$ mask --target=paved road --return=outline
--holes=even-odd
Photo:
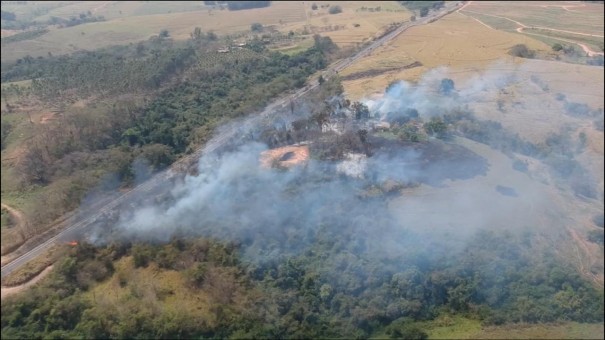
[[[157,174],[147,181],[139,185],[128,192],[121,195],[103,206],[99,207],[96,212],[91,210],[84,218],[70,218],[63,230],[0,268],[2,278],[24,265],[31,260],[41,255],[59,240],[63,239],[75,231],[80,231],[93,224],[102,217],[122,205],[135,196],[150,192],[160,184],[177,175],[178,170],[186,167],[204,154],[211,153],[239,135],[239,130],[234,126],[223,132],[204,146],[199,148],[192,153],[182,158],[173,164],[170,169]],[[349,66],[357,60],[366,56],[378,47],[389,41],[410,27],[426,24],[454,11],[463,4],[458,2],[448,4],[438,12],[434,12],[413,22],[406,22],[391,32],[376,40],[355,55],[340,61],[331,66],[324,73],[324,78],[329,77]],[[280,98],[265,108],[263,112],[255,118],[261,120],[269,117],[286,108],[289,103],[301,97],[319,85],[316,80],[305,87],[285,97]]]

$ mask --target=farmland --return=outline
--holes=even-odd
[[[533,49],[547,51],[549,46],[536,40],[513,33],[499,31],[488,28],[478,23],[473,19],[459,13],[454,13],[432,24],[412,28],[404,34],[398,37],[390,44],[374,51],[371,56],[364,58],[341,75],[345,76],[363,69],[378,69],[395,65],[406,65],[417,60],[424,66],[400,71],[392,71],[379,76],[359,79],[343,82],[347,94],[354,98],[359,98],[369,93],[380,92],[392,81],[401,79],[408,80],[417,80],[420,75],[435,67],[444,66],[451,68],[453,72],[464,70],[479,70],[498,60],[513,60],[508,51],[513,45],[522,43]]]
[[[461,12],[496,29],[517,32],[547,42],[552,45],[551,41],[566,44],[570,44],[582,47],[590,55],[603,55],[603,21],[602,4],[590,3],[574,3],[542,2],[490,3],[471,1]],[[583,47],[583,43],[587,48]]]
[[[71,27],[53,28],[47,33],[33,39],[11,43],[9,48],[2,48],[2,62],[11,61],[29,55],[33,57],[71,53],[80,50],[90,50],[108,46],[134,43],[147,39],[163,30],[167,30],[172,38],[179,40],[188,39],[195,27],[201,27],[204,32],[213,31],[219,35],[231,34],[236,35],[250,31],[251,24],[256,23],[271,27],[287,34],[292,31],[300,35],[309,37],[315,33],[331,37],[335,43],[341,46],[355,45],[375,36],[391,23],[404,21],[410,18],[409,12],[395,2],[383,1],[340,2],[342,13],[328,14],[329,2],[317,2],[318,10],[312,10],[310,2],[274,2],[270,7],[238,11],[221,10],[217,8],[203,7],[202,3],[186,2],[176,6],[169,2],[99,2],[58,3],[46,13],[37,17],[25,10],[35,5],[14,5],[6,6],[8,11],[14,9],[17,16],[21,12],[32,20],[44,21],[53,16],[65,18],[89,11],[95,16],[104,16],[106,21],[88,23]],[[372,12],[361,9],[372,7]]]

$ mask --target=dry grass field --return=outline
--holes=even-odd
[[[480,2],[472,1],[460,12],[472,17],[485,24],[499,30],[515,31],[541,40],[552,44],[556,42],[560,43],[583,44],[590,50],[590,54],[597,53],[602,55],[604,39],[604,23],[603,4],[587,3],[541,2]]]
[[[474,1],[464,8],[463,12],[468,11],[473,11],[485,14],[496,15],[514,20],[522,23],[528,26],[540,26],[589,34],[603,35],[604,23],[603,4],[590,3],[546,1],[500,2],[492,2]]]
[[[55,3],[53,7],[46,5],[45,10],[38,10],[42,15],[36,16],[31,13],[22,15],[44,21],[53,16],[67,18],[89,11],[95,16],[103,15],[108,21],[90,23],[62,28],[53,28],[47,33],[34,39],[11,43],[9,48],[2,48],[2,61],[12,61],[28,54],[34,57],[45,56],[50,52],[55,55],[69,53],[79,50],[90,50],[107,46],[134,43],[158,34],[162,29],[167,29],[173,39],[187,39],[195,27],[201,27],[204,32],[212,30],[219,34],[230,34],[249,31],[252,23],[260,23],[266,26],[271,26],[285,33],[292,31],[308,35],[316,33],[331,37],[339,46],[356,45],[378,34],[389,24],[408,20],[411,14],[394,1],[352,1],[338,2],[343,12],[336,14],[328,14],[328,2],[317,1],[318,10],[311,10],[312,2],[298,2],[274,1],[270,7],[237,11],[220,10],[202,6],[202,2],[137,2],[99,1],[94,2]],[[14,10],[17,15],[28,7],[32,13],[34,7],[29,5],[11,5],[9,10]],[[373,8],[380,7],[380,11],[361,10],[364,6]]]
[[[393,71],[377,76],[347,81],[343,84],[348,95],[358,99],[375,92],[382,92],[389,83],[395,80],[416,80],[428,70],[440,66],[449,66],[453,71],[460,70],[480,70],[499,60],[504,59],[513,60],[507,51],[516,44],[524,44],[533,49],[547,51],[551,48],[543,43],[519,34],[500,31],[486,27],[469,17],[459,13],[453,13],[432,24],[414,27],[408,30],[395,39],[389,44],[380,48],[348,69],[342,72],[343,76],[370,68],[383,68],[387,65],[406,65],[417,60],[425,66],[399,71]]]
[[[527,35],[517,32],[518,25],[512,21],[488,15],[470,17],[469,9],[475,11],[479,7],[494,8],[505,5],[493,3],[472,3],[461,11],[447,16],[434,23],[412,28],[341,73],[346,94],[353,100],[378,97],[391,82],[401,80],[416,82],[429,71],[444,66],[442,75],[453,79],[461,96],[470,109],[480,118],[500,122],[506,129],[518,133],[521,138],[538,143],[542,142],[551,134],[567,128],[575,142],[582,131],[587,137],[586,148],[577,158],[596,180],[599,194],[603,194],[604,181],[603,132],[594,129],[592,119],[571,116],[566,113],[565,102],[556,98],[563,93],[567,101],[585,104],[592,109],[604,109],[604,84],[603,67],[574,64],[546,60],[514,58],[507,53],[515,44],[523,44],[545,55],[552,53],[551,45]],[[532,204],[531,216],[523,216],[523,220],[548,228],[558,225],[556,239],[545,239],[545,244],[554,245],[564,241],[567,250],[561,251],[590,278],[589,268],[598,268],[604,256],[597,246],[586,241],[585,234],[592,227],[586,218],[602,210],[602,202],[581,200],[557,186],[545,173],[544,166],[535,162],[535,180],[513,187],[529,189],[527,195],[540,192],[543,206]],[[527,17],[516,16],[514,20],[527,20],[526,26],[554,24],[550,19],[538,18],[532,21],[533,16],[546,15],[548,11],[559,13],[559,20],[565,20],[567,24],[551,28],[565,30],[586,29],[587,34],[598,34],[598,25],[591,31],[586,28],[601,18],[601,35],[602,31],[602,9],[596,13],[587,10],[592,4],[564,9],[555,3],[544,3],[547,7],[534,3],[526,3],[527,8],[537,8],[533,14],[515,8]],[[465,183],[463,187],[471,185],[486,186],[485,193],[504,180],[524,182],[523,178],[514,179],[508,170],[498,175],[496,169],[492,169],[492,174],[473,183]],[[492,165],[506,161],[496,159],[493,151],[484,150],[483,154]],[[503,337],[503,331],[495,329],[481,335],[490,338]],[[434,205],[440,197],[452,197],[437,188],[431,201]],[[602,264],[600,274],[592,280],[603,286]],[[412,62],[419,62],[424,66],[402,69]],[[405,206],[413,211],[414,207],[407,200]],[[348,80],[350,75],[367,75]],[[555,205],[562,213],[550,210]],[[573,33],[562,32],[568,39]],[[455,190],[456,185],[452,184],[447,190]],[[499,17],[509,13],[502,9]],[[423,192],[417,195],[428,196],[429,192]],[[576,10],[582,13],[567,12]]]

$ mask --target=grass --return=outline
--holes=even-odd
[[[485,15],[474,12],[470,12],[464,10],[459,12],[462,14],[467,15],[476,19],[495,29],[500,30],[513,32],[520,26],[513,22],[512,21],[501,18]]]
[[[2,208],[1,210],[0,221],[0,227],[1,229],[8,228],[12,227],[14,223],[10,214],[7,209]]]
[[[481,321],[457,315],[442,315],[434,320],[418,322],[414,324],[427,333],[429,339],[603,339],[603,324],[586,324],[574,322],[568,322],[545,324],[512,324],[496,326],[482,326]],[[372,338],[379,339],[389,338],[387,334],[378,334]]]
[[[94,1],[90,2],[75,2],[68,5],[56,8],[41,16],[34,18],[38,21],[47,21],[53,16],[68,19],[72,16],[90,11],[93,16],[102,16],[109,20],[134,16],[177,13],[194,11],[198,11],[206,9],[202,2],[178,1],[173,2],[165,1],[151,1],[147,2],[139,1],[131,1],[127,2],[115,1],[108,2],[104,1]]]
[[[473,336],[481,331],[481,322],[477,320],[465,318],[461,316],[449,316],[443,315],[435,320],[424,323],[420,323],[419,326],[427,331],[430,339],[454,339],[477,338]]]
[[[280,48],[274,49],[284,54],[292,56],[302,52],[313,46],[313,42],[314,43],[312,39],[305,39],[299,43],[295,45]]]
[[[73,2],[63,1],[29,1],[24,4],[11,4],[10,2],[2,3],[2,10],[11,12],[15,13],[17,20],[24,21],[30,21],[36,18],[46,14],[55,9],[70,5]]]
[[[374,133],[374,136],[379,137],[381,137],[390,140],[395,140],[399,138],[392,132],[390,131],[380,131],[382,132],[378,132]]]
[[[603,35],[603,4],[586,3],[582,6],[565,10],[562,6],[571,4],[565,4],[558,2],[542,2],[538,3],[524,2],[474,2],[465,9],[486,14],[497,15],[518,21],[528,26],[540,26],[565,30],[594,34]],[[581,5],[579,2],[574,5]]]
[[[431,24],[414,27],[401,34],[387,45],[377,49],[369,56],[361,59],[349,68],[343,71],[343,75],[361,70],[387,68],[389,63],[396,65],[408,64],[415,61],[421,62],[424,66],[410,69],[380,74],[376,76],[342,82],[346,93],[354,99],[358,99],[375,92],[382,92],[390,82],[397,80],[408,80],[415,81],[428,70],[440,66],[448,66],[454,70],[465,69],[479,69],[502,59],[509,59],[508,50],[516,44],[526,44],[530,49],[545,51],[550,51],[551,47],[543,43],[516,33],[505,32],[487,28],[468,16],[458,13],[453,13]]]
[[[209,310],[212,298],[207,292],[200,290],[193,291],[185,287],[186,283],[181,273],[173,270],[159,269],[156,264],[152,262],[147,268],[134,268],[132,257],[128,256],[121,259],[114,264],[116,270],[113,276],[90,289],[84,297],[98,304],[118,306],[131,300],[141,302],[134,296],[143,296],[147,303],[155,304],[161,301],[163,311],[168,312],[181,311],[196,315],[200,319],[205,321],[209,324],[216,322],[214,316]]]
[[[602,53],[602,48],[604,43],[604,39],[599,37],[585,36],[579,35],[563,32],[553,31],[541,29],[525,29],[524,32],[538,34],[548,36],[554,39],[560,39],[564,41],[573,41],[586,44],[594,50]]]
[[[270,7],[240,11],[210,10],[195,2],[112,2],[103,6],[104,2],[86,3],[72,3],[68,5],[56,6],[36,17],[36,20],[45,20],[51,16],[67,17],[91,10],[93,16],[104,15],[107,21],[83,24],[77,26],[55,29],[34,39],[11,43],[11,49],[2,49],[2,62],[13,61],[28,54],[34,57],[45,56],[50,52],[54,55],[66,54],[79,50],[90,50],[108,46],[135,43],[157,34],[163,29],[167,29],[173,39],[188,39],[191,32],[198,26],[205,32],[212,30],[219,34],[231,34],[250,31],[251,24],[257,22],[267,26],[271,26],[285,33],[290,31],[301,32],[307,27],[310,35],[317,33],[330,37],[340,46],[354,45],[369,39],[378,34],[390,23],[407,20],[411,15],[395,2],[383,1],[350,1],[338,2],[344,12],[334,15],[327,14],[328,8],[311,10],[312,2],[289,2],[275,1]],[[375,8],[379,6],[383,9],[378,12],[358,11],[363,6]],[[316,5],[321,6],[324,2],[318,1]],[[327,26],[332,26],[333,30],[328,31]]]
[[[477,334],[475,338],[496,339],[587,339],[603,339],[603,324],[587,324],[572,322],[565,322],[567,323],[553,324],[525,325],[514,325],[491,327],[486,328]]]
[[[64,254],[65,246],[54,246],[43,254],[27,263],[18,270],[2,278],[2,286],[8,286],[8,287],[20,285],[26,283],[39,274]]]
[[[5,254],[10,252],[19,247],[24,241],[22,235],[16,226],[17,226],[17,222],[10,213],[7,209],[2,208],[1,211],[0,233],[1,239],[1,249],[0,253]]]

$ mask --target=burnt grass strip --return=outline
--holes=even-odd
[[[341,78],[342,81],[355,80],[363,78],[376,76],[393,71],[398,71],[423,66],[422,62],[416,61],[412,63],[401,67],[395,67],[384,69],[373,69],[365,71],[357,72],[348,75]]]

